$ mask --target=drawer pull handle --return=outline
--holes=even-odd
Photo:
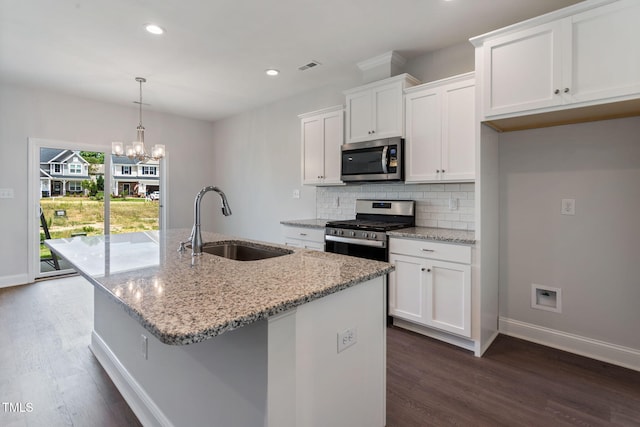
[[[425,248],[421,249],[422,251],[427,252],[435,252],[435,250],[431,249],[426,249]]]
[[[305,233],[299,233],[300,236],[307,236],[307,234]]]

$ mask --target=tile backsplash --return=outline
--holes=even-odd
[[[349,185],[338,187],[316,187],[316,216],[320,219],[353,219],[355,215],[355,199],[403,199],[416,201],[416,226],[447,228],[466,230],[475,230],[475,183],[432,184],[374,183],[372,184]],[[452,201],[454,206],[449,206]]]

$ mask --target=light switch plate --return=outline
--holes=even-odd
[[[14,189],[12,188],[0,188],[0,199],[13,199],[14,197]]]
[[[301,198],[300,197],[300,190],[298,189],[294,189],[292,193],[292,198],[297,199]]]
[[[575,199],[562,199],[561,212],[562,215],[575,215]]]

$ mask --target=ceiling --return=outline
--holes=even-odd
[[[357,71],[357,63],[393,50],[410,59],[438,49],[460,43],[474,36],[579,2],[573,0],[188,0],[0,0],[0,78],[5,81],[46,88],[127,106],[138,98],[137,75],[147,78],[143,95],[149,109],[207,120],[215,120],[303,92],[332,84]],[[144,30],[144,23],[155,23],[167,30],[163,36],[153,36]],[[303,72],[296,68],[313,60],[323,64]],[[280,69],[281,75],[267,78],[264,71],[268,68]]]

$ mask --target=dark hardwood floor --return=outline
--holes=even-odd
[[[501,335],[483,358],[476,358],[467,351],[396,328],[389,328],[388,333],[387,427],[445,426],[640,426],[640,373]],[[92,287],[81,277],[68,277],[14,288],[0,289],[0,426],[140,426],[139,422],[88,348],[93,322]],[[22,404],[23,412],[10,412],[4,403]]]
[[[82,278],[77,276],[41,282],[19,287],[0,289],[0,426],[6,427],[11,426],[137,426],[141,425],[120,394],[88,348],[93,324],[93,287]]]
[[[388,331],[387,396],[387,427],[440,426],[559,426],[640,426],[640,372],[634,371],[503,335],[499,336],[482,358],[475,358],[470,352],[394,327]]]

